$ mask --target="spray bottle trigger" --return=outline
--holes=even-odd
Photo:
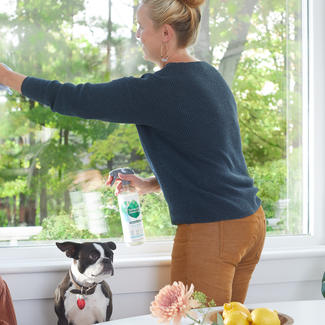
[[[110,171],[109,175],[112,177],[113,177],[111,184],[112,185],[113,185],[118,177],[118,174],[134,174],[134,171],[130,168],[126,167],[124,168],[118,168],[111,171]],[[128,181],[122,180],[122,185],[127,185],[131,183]]]

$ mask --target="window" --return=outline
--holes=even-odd
[[[207,0],[202,10],[202,22],[198,41],[191,50],[197,58],[208,61],[219,69],[232,89],[237,101],[243,148],[250,175],[255,179],[267,218],[269,235],[308,235],[310,231],[308,204],[308,173],[309,113],[307,1],[292,0],[260,1],[237,0],[219,1]],[[102,185],[110,169],[127,165],[143,176],[151,175],[134,126],[83,120],[54,114],[47,108],[16,94],[9,96],[2,93],[0,97],[0,239],[5,246],[10,241],[42,241],[77,238],[122,237],[122,232],[116,199],[112,190]],[[139,0],[98,0],[48,1],[40,7],[38,1],[6,0],[0,9],[1,30],[0,49],[6,55],[0,59],[18,71],[47,79],[74,82],[103,82],[127,75],[139,75],[156,70],[153,65],[143,60],[141,48],[135,38],[135,14]],[[171,226],[167,207],[162,195],[151,194],[143,197],[141,202],[147,239],[174,235],[175,228]]]

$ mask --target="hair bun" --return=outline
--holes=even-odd
[[[204,3],[205,0],[181,0],[181,2],[182,2],[186,5],[192,8],[196,8],[200,6]]]

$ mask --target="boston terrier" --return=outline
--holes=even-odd
[[[112,294],[109,286],[103,279],[114,274],[113,263],[113,252],[116,248],[115,242],[106,242],[102,243],[96,242],[74,243],[76,242],[64,242],[62,243],[56,243],[57,247],[69,257],[73,259],[70,269],[63,280],[55,290],[55,309],[58,319],[58,325],[89,325],[110,320],[112,312]]]

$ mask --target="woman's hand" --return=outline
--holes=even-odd
[[[121,192],[122,188],[122,180],[129,181],[132,188],[141,195],[153,192],[158,192],[160,191],[160,187],[158,182],[156,178],[155,177],[143,178],[134,174],[123,174],[119,173],[117,178],[116,181],[116,186],[115,195],[117,195]],[[113,177],[109,176],[107,183],[105,184],[111,186],[112,184]]]
[[[0,63],[0,83],[21,93],[21,89],[22,83],[26,76],[15,72],[8,69],[4,64]]]

